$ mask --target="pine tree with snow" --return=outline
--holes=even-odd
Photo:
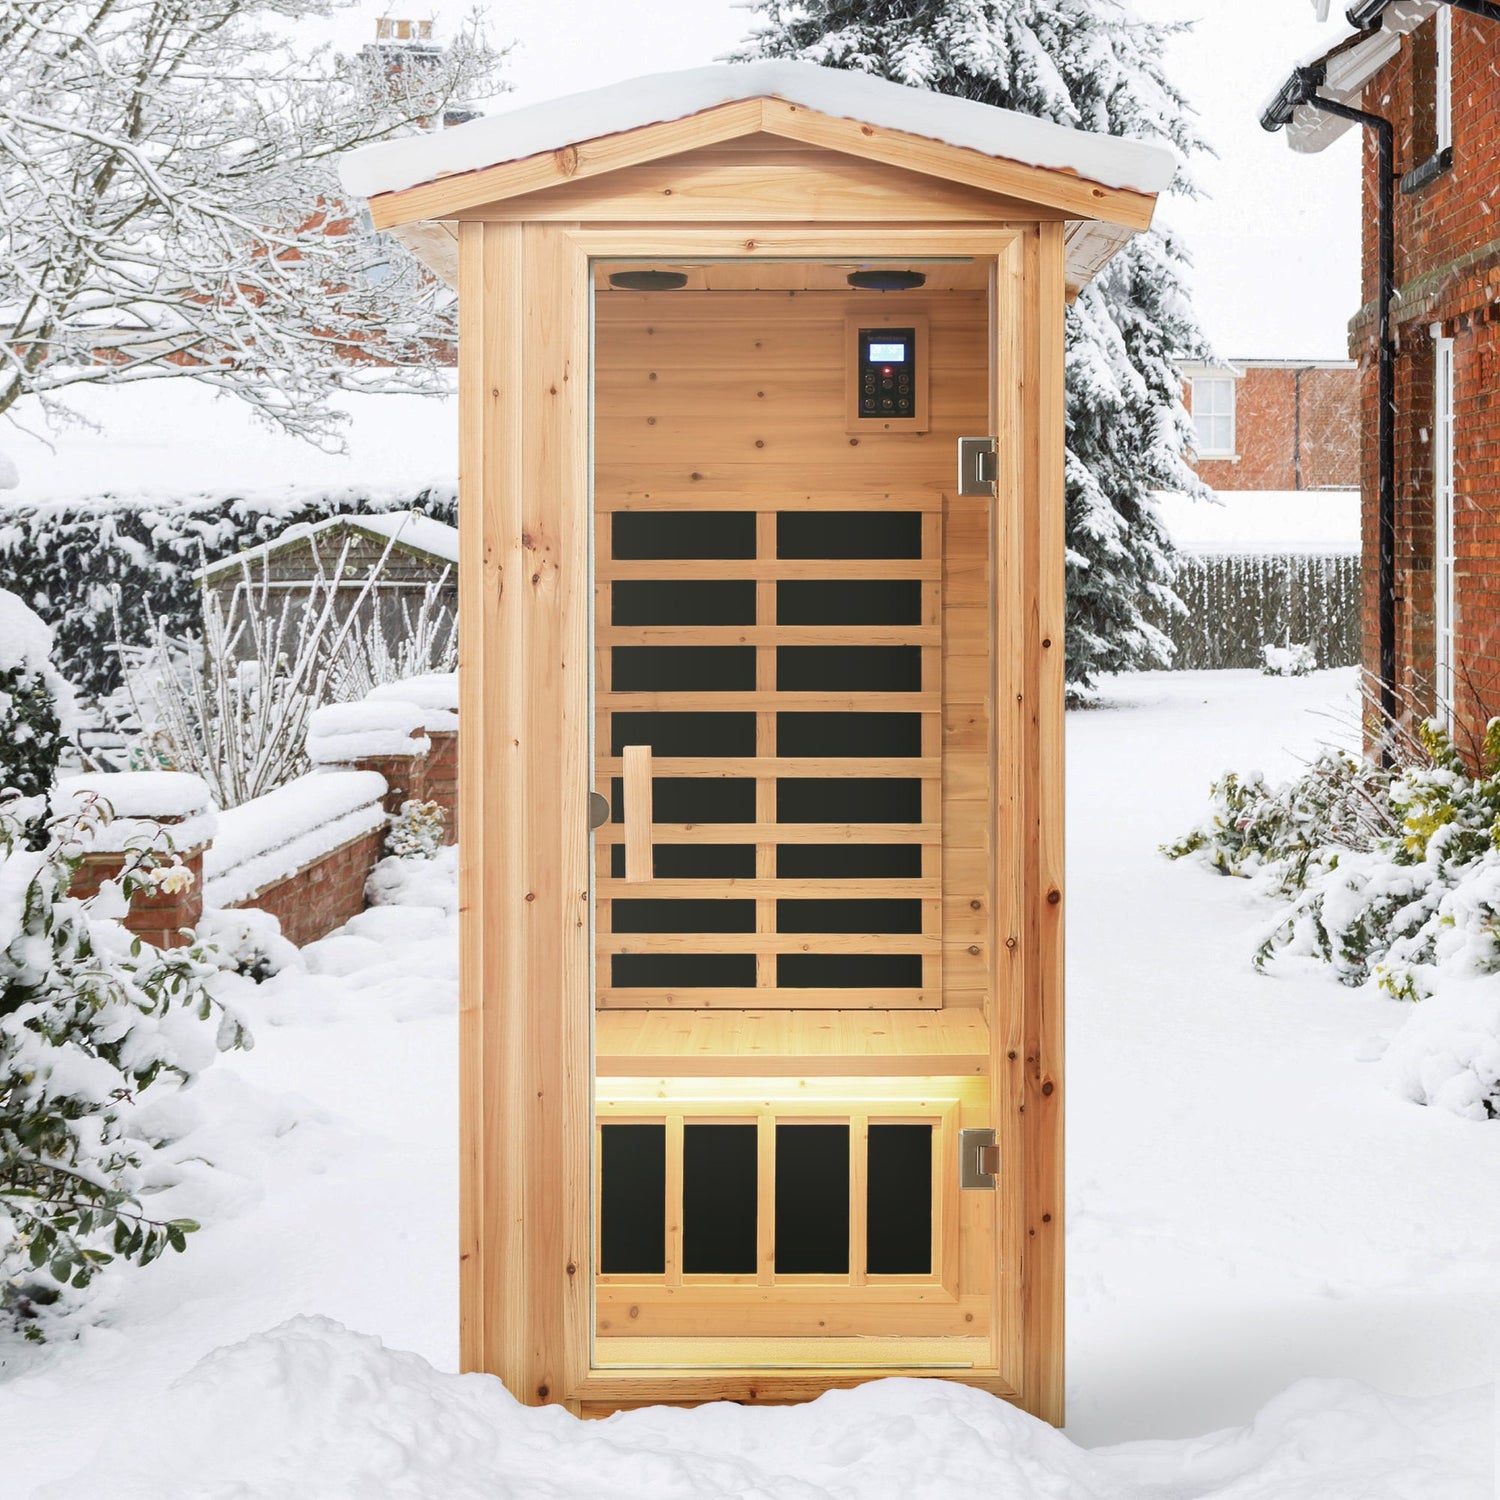
[[[296,28],[346,5],[346,0],[75,0],[0,0],[0,415],[24,399],[57,409],[61,395],[82,384],[188,378],[244,399],[263,416],[295,434],[327,441],[339,423],[327,399],[341,385],[363,390],[437,390],[445,385],[432,356],[455,337],[452,293],[389,240],[376,234],[339,201],[335,163],[343,150],[439,123],[450,106],[493,89],[498,55],[471,31],[442,48],[423,41],[370,46],[352,58],[300,45]]]
[[[1189,258],[1170,231],[1155,229],[1136,236],[1068,310],[1066,431],[1067,671],[1070,697],[1085,697],[1099,673],[1168,665],[1172,647],[1147,614],[1182,608],[1171,588],[1175,570],[1172,549],[1150,499],[1156,489],[1203,493],[1184,457],[1192,437],[1174,358],[1208,355],[1184,285]],[[1142,21],[1126,0],[755,0],[751,34],[735,60],[786,58],[851,69],[1102,133],[1166,141],[1186,157],[1204,148],[1184,96],[1164,75],[1161,52],[1177,25]],[[1194,192],[1186,171],[1179,172],[1173,191]]]

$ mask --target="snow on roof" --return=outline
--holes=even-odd
[[[425,552],[455,564],[458,560],[458,530],[453,526],[412,511],[398,511],[353,517],[358,527],[376,532],[403,546]]]
[[[1360,491],[1354,490],[1216,492],[1215,502],[1197,500],[1179,493],[1160,493],[1155,497],[1159,515],[1174,543],[1185,552],[1202,555],[1339,554],[1351,554],[1360,551]]]
[[[1341,22],[1333,39],[1298,58],[1290,71],[1325,64],[1327,73],[1319,94],[1335,102],[1358,105],[1365,85],[1399,50],[1402,36],[1417,27],[1440,8],[1441,0],[1394,0],[1382,14],[1380,28],[1365,31]],[[1290,149],[1303,154],[1317,154],[1352,128],[1355,123],[1303,104],[1294,111],[1286,132]],[[1274,101],[1285,79],[1279,81],[1262,106],[1262,113]]]
[[[455,527],[411,511],[394,511],[377,514],[342,514],[314,523],[297,523],[257,546],[237,552],[196,572],[194,576],[200,580],[240,569],[247,564],[264,558],[287,547],[317,537],[330,530],[347,529],[369,533],[388,539],[394,547],[425,553],[452,564],[458,562],[458,533]]]
[[[1091,133],[977,102],[900,84],[859,72],[787,60],[705,67],[641,77],[594,90],[485,117],[439,132],[414,135],[359,148],[341,157],[341,182],[351,194],[369,197],[414,186],[442,176],[473,171],[658,123],[677,120],[728,103],[772,96],[835,117],[851,119],[1042,168],[1070,172],[1106,186],[1155,194],[1168,187],[1179,163],[1175,151],[1164,144]]]

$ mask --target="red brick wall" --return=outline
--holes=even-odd
[[[383,805],[387,813],[395,815],[406,800],[435,801],[445,810],[444,843],[456,843],[458,790],[457,732],[449,730],[424,731],[430,740],[430,750],[424,756],[394,756],[368,757],[347,763],[359,769],[376,771],[386,778],[388,789]]]
[[[138,890],[131,898],[123,926],[150,945],[162,948],[185,946],[186,940],[179,929],[195,929],[202,914],[202,848],[178,851],[181,862],[193,876],[191,886],[180,892]],[[117,853],[99,853],[85,856],[70,886],[70,895],[80,899],[89,899],[96,895],[103,883],[119,877],[126,860],[137,856]]]
[[[1454,340],[1455,434],[1456,655],[1459,665],[1455,719],[1460,746],[1472,747],[1489,717],[1500,714],[1500,397],[1500,216],[1497,212],[1495,161],[1500,160],[1500,31],[1494,23],[1453,11],[1453,168],[1413,193],[1397,193],[1395,221],[1397,295],[1392,310],[1399,347],[1396,374],[1397,686],[1407,714],[1433,712],[1433,475],[1431,441],[1434,416],[1432,324]],[[1367,671],[1378,669],[1376,267],[1378,210],[1373,132],[1364,132],[1363,308],[1351,323],[1350,351],[1360,364],[1365,575],[1361,620]],[[1431,149],[1432,25],[1428,23],[1404,39],[1400,53],[1367,85],[1363,104],[1393,121],[1398,176],[1421,164]]]
[[[1304,369],[1301,376],[1301,489],[1357,488],[1360,481],[1360,446],[1359,377],[1357,369],[1315,368]]]
[[[438,802],[445,809],[444,844],[457,843],[458,829],[458,759],[456,731],[429,731],[431,748],[426,759],[425,776],[425,799]]]
[[[1236,459],[1203,459],[1193,464],[1200,477],[1213,488],[1228,491],[1291,491],[1322,488],[1355,488],[1359,483],[1359,376],[1355,369],[1289,365],[1281,366],[1247,365],[1236,383]]]
[[[270,912],[280,921],[282,934],[298,947],[326,935],[365,908],[365,883],[373,867],[381,856],[386,830],[383,825],[342,844],[304,868],[233,906],[250,907]]]

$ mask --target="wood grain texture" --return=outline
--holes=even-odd
[[[1066,295],[1063,234],[1059,225],[1039,225],[1036,259],[1036,379],[1038,431],[1035,480],[1036,576],[1035,644],[1029,654],[1036,674],[1035,787],[1035,879],[1030,886],[1036,968],[1028,1004],[1026,1047],[1029,1130],[1026,1201],[1031,1265],[1026,1276],[1028,1353],[1025,1386],[1031,1411],[1059,1427],[1064,1421],[1064,968],[1064,613],[1064,369],[1063,312]]]
[[[882,297],[841,292],[601,296],[596,309],[596,623],[597,789],[630,772],[625,758],[609,755],[616,712],[750,713],[755,716],[756,755],[653,756],[655,777],[754,781],[756,817],[738,830],[723,824],[724,842],[754,846],[757,876],[697,882],[653,880],[652,899],[748,899],[756,901],[756,931],[743,937],[701,933],[609,934],[607,905],[633,885],[627,786],[626,881],[599,875],[599,973],[610,973],[615,955],[740,954],[756,958],[753,988],[600,987],[599,1007],[764,1006],[864,1008],[904,1003],[920,1010],[940,1006],[949,956],[965,971],[966,995],[985,986],[983,951],[953,951],[944,939],[943,818],[983,818],[987,746],[966,727],[951,747],[945,743],[944,517],[955,435],[985,422],[984,298],[971,292]],[[778,877],[778,778],[910,778],[921,782],[921,834],[904,825],[869,826],[864,842],[922,845],[922,875],[890,880],[802,879]],[[856,329],[871,319],[919,329],[922,380],[940,395],[943,421],[933,432],[844,431]],[[836,510],[918,511],[921,556],[913,559],[836,559],[826,573],[820,560],[778,556],[777,513],[823,508],[823,492],[797,493],[825,465],[840,476]],[[617,559],[610,556],[617,518],[637,505],[654,510],[755,511],[753,560]],[[834,578],[911,577],[920,587],[918,614],[905,624],[780,624],[777,589],[781,580],[820,581]],[[614,624],[609,613],[614,578],[674,584],[701,580],[707,573],[753,585],[756,617],[734,625]],[[920,692],[781,690],[777,684],[780,647],[915,647],[921,654]],[[779,713],[910,713],[920,718],[920,756],[777,755]],[[614,649],[691,646],[745,647],[754,652],[755,685],[646,692],[611,688]],[[832,899],[860,896],[921,901],[920,933],[777,933],[777,898]],[[913,955],[921,956],[920,983],[902,993],[782,986],[777,976],[782,954]],[[744,459],[733,489],[706,493],[701,477],[708,462],[724,453]],[[974,863],[964,901],[985,903],[984,870]],[[970,555],[984,548],[984,535],[960,525],[956,542]],[[606,827],[595,836],[601,862],[618,831]],[[976,595],[966,573],[958,594],[974,613]],[[797,824],[789,824],[789,845],[812,842]],[[670,843],[671,828],[651,827],[652,845]],[[617,483],[624,467],[639,477],[639,490]],[[983,651],[970,624],[963,643]]]
[[[585,261],[566,238],[547,228],[473,225],[461,234],[465,433],[462,470],[465,580],[462,743],[465,807],[462,938],[463,1234],[477,1239],[460,1275],[464,1366],[497,1372],[522,1401],[550,1401],[588,1369],[588,1278],[564,1270],[588,1265],[590,1068],[587,793],[588,287]]]
[[[1038,210],[1060,211],[1072,219],[1093,219],[1139,231],[1150,226],[1155,196],[1106,186],[1064,171],[1046,169],[895,130],[831,116],[780,99],[766,98],[723,104],[680,119],[640,127],[371,197],[370,208],[375,228],[386,229],[417,220],[457,217],[506,199],[621,172],[739,137],[762,133],[827,149],[829,153],[882,164],[928,179],[918,195],[943,200],[954,183],[1015,201],[1026,209],[1003,205],[1006,216],[1038,217]],[[854,214],[845,206],[858,189],[848,186],[824,190],[824,213],[811,201],[803,218],[824,221]],[[701,212],[696,210],[690,202],[677,216],[686,221],[700,220],[714,213],[715,195],[704,192]],[[762,183],[757,190],[771,208],[785,201],[785,188],[779,181]],[[648,176],[637,193],[644,207],[656,198],[655,177]],[[736,221],[754,217],[761,198],[748,193]],[[984,216],[955,203],[950,218],[970,220]],[[878,222],[881,215],[866,208],[859,217]]]
[[[707,146],[608,173],[481,205],[465,212],[492,221],[516,219],[604,222],[743,220],[749,204],[763,220],[889,222],[1011,221],[1033,219],[1039,214],[1062,218],[1064,213],[1012,198],[838,152],[773,141],[758,153]]]
[[[461,1336],[464,1367],[498,1372],[523,1401],[559,1400],[589,1413],[653,1400],[792,1400],[900,1370],[962,1380],[1062,1418],[1061,311],[1068,290],[1069,230],[1055,218],[1036,227],[596,226],[498,222],[461,224],[464,744],[461,980]],[[925,589],[919,651],[941,664],[941,689],[920,703],[921,755],[881,758],[928,780],[919,817],[899,834],[943,853],[939,888],[913,890],[942,971],[911,991],[785,991],[786,1008],[766,1007],[764,990],[600,991],[591,1007],[590,858],[614,839],[584,831],[588,782],[624,767],[586,759],[597,710],[589,695],[590,527],[602,527],[600,583],[662,576],[640,562],[607,557],[610,518],[638,511],[741,510],[752,514],[761,553],[779,510],[914,510],[941,544],[918,562],[757,558],[700,562],[676,577],[752,581],[759,619],[779,580],[915,577]],[[941,1280],[960,1289],[939,1316],[909,1287],[886,1286],[887,1340],[863,1346],[871,1362],[840,1366],[835,1345],[789,1350],[691,1338],[702,1299],[689,1283],[650,1304],[661,1345],[641,1368],[607,1367],[592,1360],[592,1021],[611,1098],[634,1086],[636,1107],[689,1085],[719,1102],[775,1077],[867,1121],[880,1118],[866,1086],[931,1092],[934,1076],[973,1086],[960,1121],[998,1127],[1003,1191],[961,1195],[956,1231],[945,1209]],[[932,303],[934,439],[901,434],[886,451],[842,434],[842,354],[817,352],[820,328],[842,344],[838,294],[774,294],[787,311],[761,336],[752,293],[704,293],[727,298],[716,346],[694,336],[701,305],[654,299],[652,359],[610,354],[609,320],[641,319],[627,293],[600,297],[597,409],[604,439],[589,498],[588,256],[727,255],[750,269],[779,255],[864,256],[876,242],[884,253],[955,254],[992,269],[991,324],[973,291]],[[757,846],[774,827],[776,713],[799,708],[910,711],[909,694],[782,694],[760,661],[753,691],[698,695],[702,707],[755,714],[755,819],[747,825],[656,825],[654,837],[704,842],[745,827]],[[763,1338],[866,1333],[862,1309],[830,1310],[825,1288],[768,1280],[764,1241],[757,1275],[713,1295],[744,1303]],[[1002,481],[995,505],[951,497],[951,436],[1000,433]],[[761,848],[753,876],[731,892],[757,903],[756,945],[768,938],[779,881]],[[954,1307],[976,1340],[944,1323],[955,1361],[924,1362],[912,1340]],[[612,709],[666,710],[673,694],[620,694]],[[881,843],[877,824],[799,827],[800,840],[819,829]],[[619,891],[602,879],[595,894],[603,933]],[[741,398],[789,412],[778,434]],[[877,894],[849,881],[817,883],[817,893]],[[748,645],[764,658],[775,651],[762,619]],[[836,442],[821,436],[829,377]],[[676,638],[640,635],[598,644],[665,644]]]
[[[619,763],[625,799],[625,882],[635,884],[649,881],[652,877],[652,751],[650,745],[626,745]]]

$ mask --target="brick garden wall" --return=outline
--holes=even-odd
[[[1455,436],[1456,657],[1459,663],[1455,716],[1460,744],[1472,743],[1490,716],[1500,715],[1500,219],[1496,191],[1500,143],[1500,30],[1494,23],[1453,10],[1453,167],[1413,193],[1398,192],[1395,221],[1397,295],[1393,312],[1399,347],[1396,374],[1397,661],[1399,694],[1408,715],[1434,711],[1433,569],[1433,327],[1454,340]],[[1364,306],[1351,323],[1350,352],[1360,365],[1364,572],[1362,628],[1366,669],[1378,667],[1376,265],[1376,158],[1372,133],[1364,132]],[[1400,54],[1366,86],[1365,106],[1393,120],[1397,172],[1404,175],[1427,158],[1434,139],[1430,104],[1434,46],[1430,22],[1404,38]]]
[[[254,908],[276,915],[284,936],[300,947],[333,931],[365,907],[365,883],[382,854],[388,824],[382,819],[375,826],[361,827],[381,812],[394,813],[408,799],[436,801],[445,809],[445,843],[456,842],[457,782],[457,733],[451,728],[432,731],[417,742],[429,747],[419,754],[362,757],[343,763],[351,770],[380,772],[385,784],[370,777],[370,789],[356,788],[355,795],[370,797],[363,807],[347,812],[337,806],[322,811],[271,846],[221,843],[219,854],[234,862],[212,873],[210,883],[220,886],[217,903],[227,909]],[[197,927],[205,898],[204,847],[186,847],[176,851],[194,878],[179,891],[140,889],[131,899],[125,927],[159,948],[182,945],[182,930]],[[266,883],[249,891],[243,882],[258,868],[253,861],[286,853],[295,859],[295,838],[307,833],[316,849],[319,828],[330,828],[339,817],[353,817],[359,832],[330,848],[324,848],[285,875],[273,864]],[[104,881],[117,878],[127,855],[102,851],[86,855],[72,884],[73,895],[93,897]],[[246,816],[254,828],[276,827],[276,822],[256,824],[255,819],[272,817],[263,809],[290,792],[286,789],[222,817]],[[174,819],[152,820],[170,834]]]
[[[139,890],[132,896],[125,926],[144,941],[160,948],[180,947],[187,943],[182,931],[196,928],[202,914],[203,849],[178,850],[183,865],[189,870],[193,878],[191,885],[178,892]],[[127,856],[115,853],[86,854],[70,885],[70,894],[80,899],[88,899],[98,894],[101,885],[120,876]]]
[[[381,826],[341,845],[282,880],[260,891],[245,900],[231,903],[232,908],[249,907],[269,912],[278,918],[283,936],[299,947],[328,934],[365,908],[365,884],[376,862],[380,859],[386,830]]]

